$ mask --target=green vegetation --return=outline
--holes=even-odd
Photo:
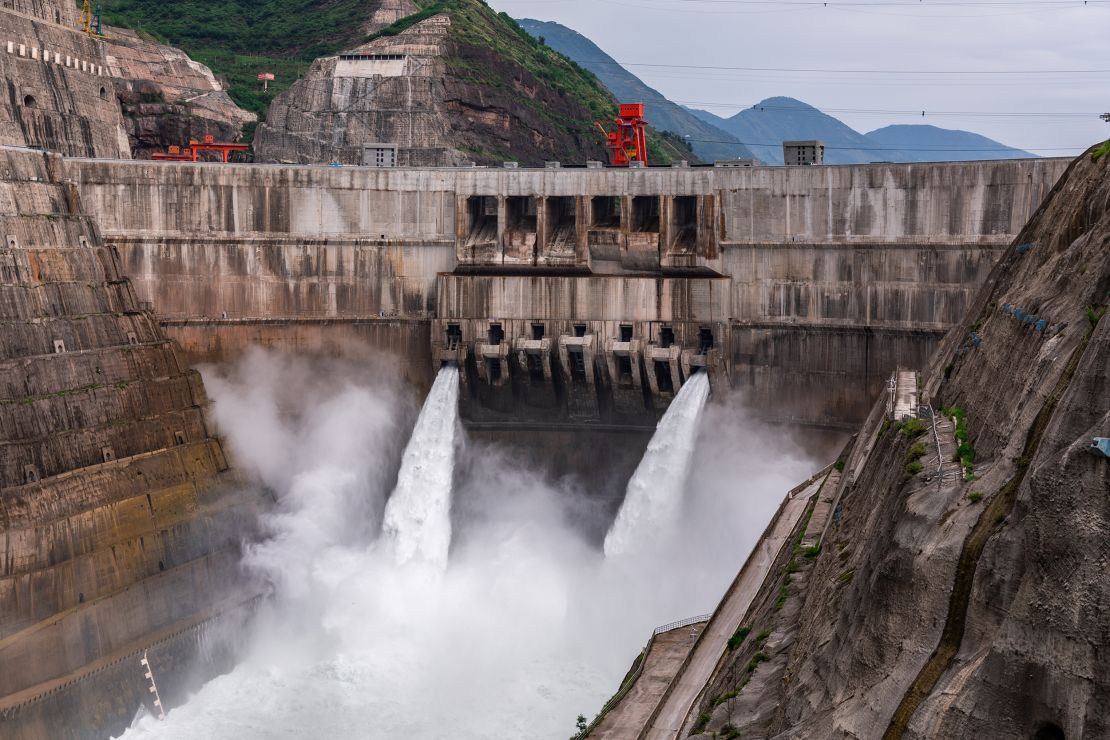
[[[181,47],[194,59],[207,65],[227,80],[230,94],[242,108],[263,114],[272,99],[304,74],[312,60],[358,43],[357,28],[366,21],[368,10],[366,0],[228,0],[218,3],[191,0],[169,3],[158,0],[112,0],[104,10],[104,20],[111,25],[132,28],[157,41]],[[276,79],[265,92],[256,77],[259,72],[274,72]]]
[[[834,465],[835,471],[842,473],[845,468],[845,460],[838,460]]]
[[[840,583],[846,584],[851,582],[854,576],[855,569],[848,569],[840,574],[837,579]]]
[[[900,434],[908,438],[912,439],[922,435],[928,430],[928,426],[923,420],[916,418],[909,418],[904,420],[896,425]]]
[[[1101,145],[1092,152],[1092,161],[1097,161],[1110,153],[1110,139]]]
[[[971,491],[967,497],[972,504],[978,503],[984,498],[984,494],[978,491]]]
[[[765,628],[758,633],[755,639],[756,643],[761,646],[769,637],[773,633],[770,629]]]
[[[701,734],[711,720],[711,715],[708,713],[701,713],[699,716],[691,731],[690,736],[694,735]]]
[[[573,120],[565,110],[552,110],[525,97],[518,98],[521,105],[530,106],[556,128],[574,135],[581,141],[597,140],[600,136],[592,122],[613,119],[617,103],[592,73],[533,38],[505,13],[497,13],[481,0],[416,0],[421,10],[368,37],[359,31],[376,5],[362,0],[228,0],[218,3],[188,0],[170,4],[159,0],[112,0],[103,17],[108,24],[130,28],[158,42],[177,46],[225,80],[230,94],[238,105],[263,117],[274,98],[304,76],[314,59],[358,46],[372,39],[395,35],[440,12],[452,14],[450,35],[457,48],[476,47],[520,66],[554,90],[579,102],[589,111],[590,120]],[[446,60],[452,72],[473,83],[496,88],[508,83],[496,66],[454,56]],[[693,158],[683,138],[649,132],[649,156],[657,163]],[[263,72],[273,72],[276,78],[265,91],[256,76]],[[499,152],[475,152],[490,159],[501,160],[511,158]]]
[[[814,558],[818,556],[821,550],[821,544],[816,544],[811,546],[803,548],[802,551],[802,555],[807,558]]]
[[[1106,307],[1099,307],[1091,306],[1086,309],[1086,316],[1092,328],[1097,326],[1098,322],[1106,315]]]
[[[768,660],[769,660],[769,655],[763,651],[759,651],[754,654],[747,667],[748,672],[753,672],[759,664]]]
[[[740,731],[730,724],[726,724],[722,728],[718,736],[719,740],[734,740],[740,737]]]
[[[970,443],[966,423],[966,411],[958,406],[948,409],[943,409],[942,414],[956,418],[956,428],[955,435],[958,445],[954,460],[960,462],[964,475],[964,481],[975,481],[974,466],[976,455],[975,447]]]
[[[732,651],[740,647],[752,629],[750,626],[741,626],[736,631],[729,639],[727,645],[728,650]]]
[[[712,699],[710,703],[711,708],[715,708],[721,704],[739,695],[740,691],[738,688],[731,691],[717,696]]]
[[[914,443],[907,453],[906,461],[904,470],[907,477],[911,477],[923,471],[923,465],[919,460],[925,456],[927,449],[924,443]]]
[[[781,586],[774,605],[774,609],[777,611],[782,609],[788,597],[788,587],[786,583]]]

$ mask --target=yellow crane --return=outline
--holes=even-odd
[[[98,3],[94,12],[92,3],[88,0],[83,0],[83,4],[80,16],[80,26],[83,31],[90,36],[99,37],[103,37],[101,21],[101,11]]]

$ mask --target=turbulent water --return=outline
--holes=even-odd
[[[451,536],[451,491],[455,466],[456,429],[458,424],[458,406],[459,370],[449,365],[441,369],[420,414],[403,456],[396,486],[386,506],[382,533],[391,546],[397,562],[402,565],[416,558],[441,568],[446,567]]]
[[[395,543],[412,532],[382,536],[384,519],[438,524],[438,537],[413,537],[415,552],[443,553],[447,536],[443,516],[404,517],[384,511],[398,507],[405,480],[439,482],[448,465],[414,468],[401,431],[413,408],[407,392],[389,383],[398,373],[356,364],[320,367],[274,353],[254,352],[234,373],[205,376],[218,422],[240,468],[260,476],[278,495],[278,510],[264,521],[269,537],[246,552],[243,566],[274,586],[249,634],[231,636],[244,655],[234,671],[210,681],[185,703],[169,701],[166,722],[142,716],[126,734],[127,740],[260,740],[274,738],[442,738],[476,740],[497,737],[545,740],[571,736],[577,714],[593,715],[614,691],[654,626],[711,610],[786,490],[812,473],[813,465],[777,433],[754,426],[739,408],[708,407],[712,432],[700,438],[681,507],[672,510],[677,538],[651,540],[632,557],[609,558],[581,531],[581,512],[596,509],[597,493],[547,481],[495,447],[459,443],[450,517],[450,552],[447,564],[416,556],[399,564]],[[426,444],[446,453],[450,411],[434,398],[458,391],[446,381],[428,398],[408,448],[415,454],[428,450],[415,442],[424,421],[435,417],[441,435]]]
[[[660,422],[640,463],[629,482],[625,498],[617,517],[605,539],[604,552],[609,557],[638,552],[658,539],[673,534],[698,434],[698,424],[710,392],[708,378],[703,371],[692,376],[681,388]]]

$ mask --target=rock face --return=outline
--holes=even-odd
[[[114,85],[124,116],[124,125],[134,158],[148,158],[153,151],[164,151],[171,145],[186,146],[191,139],[201,140],[209,133],[219,141],[236,142],[242,138],[244,126],[257,121],[257,116],[238,107],[206,66],[192,60],[182,50],[152,42],[127,29],[108,27],[105,32],[108,38],[105,42],[108,67],[114,77]]]
[[[369,164],[363,145],[375,143],[396,144],[399,165],[424,166],[454,166],[472,162],[488,164],[510,159],[536,165],[548,160],[603,159],[606,155],[596,131],[591,130],[593,116],[579,101],[535,76],[504,50],[528,45],[482,4],[467,2],[461,11],[434,15],[393,36],[383,36],[341,55],[318,59],[304,78],[274,101],[256,139],[256,159],[267,162]],[[468,43],[456,27],[460,24],[489,24],[502,37],[494,43]],[[373,18],[388,10],[384,5]]]
[[[255,592],[243,587],[238,573],[239,543],[254,530],[257,502],[229,475],[226,457],[205,416],[207,401],[200,377],[183,362],[178,347],[165,337],[149,307],[140,305],[121,269],[116,248],[102,242],[58,156],[2,148],[0,152],[0,310],[4,329],[0,349],[0,546],[0,698],[0,736],[7,738],[101,737],[128,724],[147,691],[136,660],[147,647],[160,667],[184,665],[201,626],[250,600]]]
[[[0,144],[36,147],[75,156],[130,158],[130,152],[103,45],[79,30],[76,9],[72,3],[49,3],[36,0],[13,0],[0,7],[0,26],[4,31],[0,44],[0,72],[4,79],[4,94],[0,106]]]
[[[193,61],[179,50],[149,41],[126,29],[105,28],[106,39],[92,38],[80,30],[75,7],[70,3],[19,2],[0,7],[0,26],[6,30],[6,38],[0,38],[0,67],[6,80],[6,94],[0,108],[0,144],[27,146],[78,156],[105,158],[147,158],[152,151],[163,151],[170,145],[187,145],[190,139],[212,134],[222,141],[240,140],[244,125],[256,121],[256,116],[237,107],[207,67]]]
[[[796,552],[795,566],[774,572],[744,623],[769,637],[723,656],[718,672],[686,723],[703,737],[732,729],[742,737],[823,738],[981,737],[1098,738],[1110,736],[1110,683],[1105,646],[1110,629],[1110,548],[1110,460],[1087,452],[1094,436],[1110,436],[1110,321],[1096,321],[1110,299],[1110,157],[1095,162],[1086,154],[1076,161],[997,266],[963,321],[950,332],[923,381],[923,395],[936,407],[961,408],[967,437],[961,448],[953,420],[941,418],[934,433],[927,419],[920,437],[872,414],[848,460],[829,527],[815,562]],[[923,445],[922,470],[911,465],[916,444]]]

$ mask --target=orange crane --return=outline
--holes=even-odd
[[[647,123],[644,117],[645,104],[620,104],[619,115],[613,122],[617,131],[609,131],[599,122],[597,126],[606,137],[610,155],[610,163],[614,166],[628,166],[635,161],[642,162],[644,167],[648,165],[646,130]]]

